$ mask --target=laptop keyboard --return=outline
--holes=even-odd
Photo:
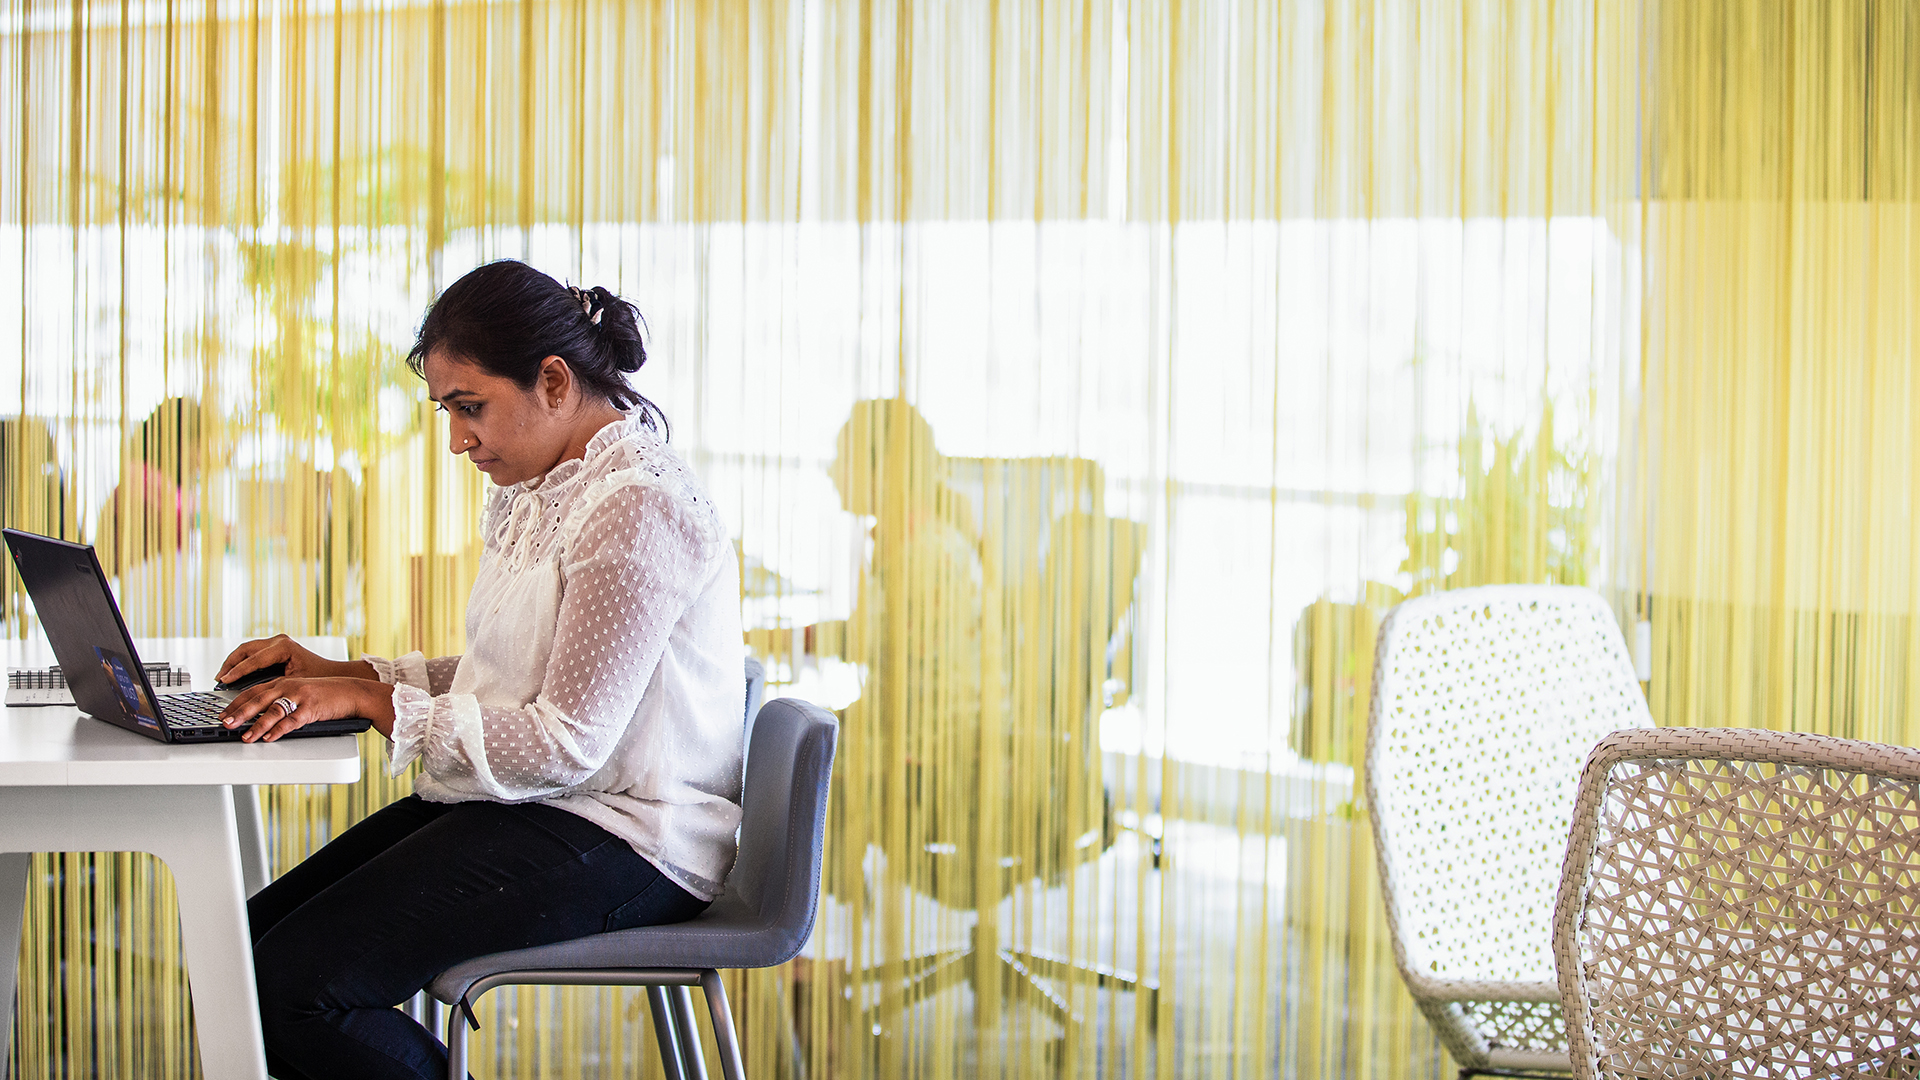
[[[228,700],[220,695],[202,692],[163,696],[159,700],[160,707],[169,725],[178,728],[222,728],[219,717]]]

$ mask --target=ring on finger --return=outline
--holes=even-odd
[[[298,708],[298,704],[288,697],[283,696],[275,699],[272,703],[280,708],[284,717],[292,715]]]

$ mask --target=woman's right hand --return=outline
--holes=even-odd
[[[380,682],[378,674],[367,661],[333,661],[320,657],[282,633],[269,638],[248,641],[234,649],[224,661],[215,681],[222,683],[234,682],[257,670],[277,664],[285,664],[284,678],[351,678]]]

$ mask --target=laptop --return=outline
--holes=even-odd
[[[238,741],[251,725],[229,730],[218,721],[219,713],[240,689],[156,695],[92,547],[12,529],[3,530],[6,543],[78,707],[91,716],[155,740],[170,743]],[[316,721],[282,737],[288,738],[357,733],[372,725],[363,717]]]

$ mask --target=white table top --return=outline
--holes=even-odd
[[[234,742],[186,745],[163,744],[87,716],[72,707],[6,708],[0,718],[0,786],[32,786],[329,784],[357,782],[361,774],[358,736],[329,736],[253,744]],[[235,643],[208,639],[136,639],[142,662],[167,661],[188,666],[195,690],[210,689],[218,666]],[[43,667],[55,662],[43,640],[6,642],[4,651],[8,667]],[[309,649],[333,659],[345,659],[345,642],[339,638],[300,638]]]

